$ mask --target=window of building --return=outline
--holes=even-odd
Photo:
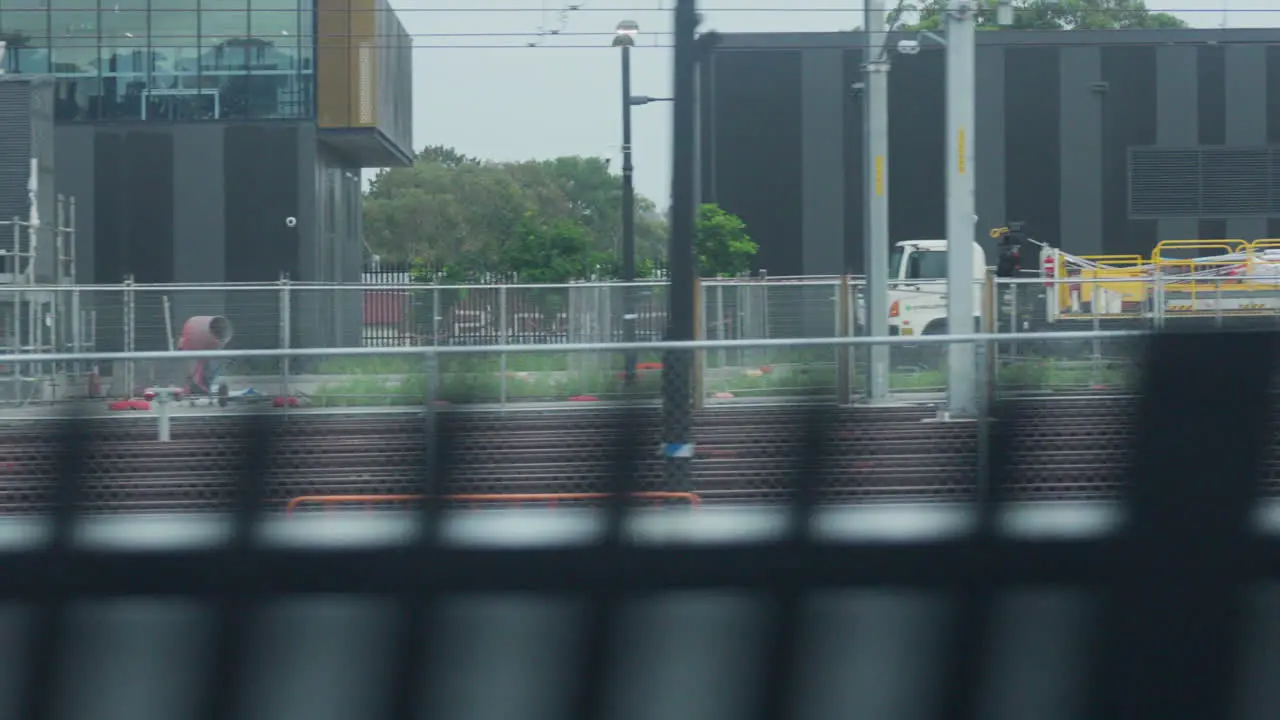
[[[249,93],[248,80],[250,39],[249,34],[249,0],[202,0],[200,12],[200,69],[202,90],[215,92],[221,118],[243,118],[249,116]]]
[[[6,43],[7,48],[2,69],[10,73],[49,73],[49,17],[46,0],[10,0],[0,4],[0,39]]]
[[[56,112],[58,119],[80,121],[96,119],[100,116],[100,99],[101,91],[98,49],[99,41],[97,0],[50,0],[49,35],[52,71],[58,76],[57,87]]]
[[[150,15],[150,67],[143,111],[145,119],[153,121],[184,121],[213,119],[218,118],[217,89],[206,90],[201,88],[200,71],[201,60],[199,0],[165,0],[163,6],[154,0]]]
[[[0,37],[9,45],[2,69],[15,73],[53,73],[58,77],[57,114],[61,121],[116,120],[181,121],[244,117],[263,118],[309,117],[313,112],[313,19],[309,0],[0,0]]]
[[[296,117],[308,114],[303,80],[300,76],[299,55],[301,26],[298,0],[254,0],[250,13],[249,65],[249,114],[254,117]]]
[[[102,91],[101,106],[102,117],[112,119],[139,119],[142,115],[149,65],[149,33],[148,0],[110,0],[103,4],[99,14],[100,35],[99,64]]]

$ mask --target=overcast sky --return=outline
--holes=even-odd
[[[414,144],[419,148],[436,144],[451,145],[468,154],[496,160],[518,160],[569,155],[610,156],[619,167],[621,117],[618,52],[609,46],[618,20],[638,21],[642,32],[633,55],[633,94],[669,97],[672,76],[670,38],[673,0],[390,0],[415,40]],[[861,0],[708,0],[699,4],[705,18],[703,28],[727,32],[809,31],[845,31],[861,24]],[[654,200],[669,195],[670,137],[670,104],[656,104],[634,108],[634,141],[637,188]],[[1232,27],[1280,27],[1280,0],[1146,0],[1150,9],[1172,12],[1197,27]]]

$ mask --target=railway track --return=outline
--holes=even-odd
[[[171,443],[156,442],[154,417],[93,421],[95,442],[86,454],[88,500],[97,512],[210,510],[227,504],[241,453],[241,427],[236,416],[174,419]],[[960,500],[973,496],[979,461],[979,433],[976,423],[932,423],[933,410],[922,407],[850,408],[838,411],[822,497],[838,502]],[[620,409],[583,409],[574,411],[458,413],[454,480],[458,493],[557,493],[602,491],[613,468],[611,434],[620,422]],[[277,507],[300,495],[412,493],[425,456],[421,419],[410,415],[325,416],[296,414],[282,424],[268,479],[268,500]],[[1132,400],[1118,396],[1019,402],[1007,428],[1013,438],[1013,495],[1028,499],[1088,499],[1109,496],[1123,479],[1134,432]],[[708,502],[752,502],[784,498],[792,485],[807,409],[797,406],[708,409],[696,418],[694,436],[700,455],[693,461],[695,490]],[[0,513],[45,509],[56,457],[52,425],[42,420],[0,426]],[[627,415],[629,432],[655,454],[639,462],[642,489],[663,489],[658,411],[642,410]],[[1275,462],[1270,474],[1280,479],[1280,462]]]

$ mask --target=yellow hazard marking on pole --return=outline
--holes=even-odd
[[[874,179],[875,187],[875,194],[882,197],[884,193],[884,156],[878,155],[875,159]]]
[[[966,133],[964,127],[958,130],[958,170],[959,174],[966,174]]]

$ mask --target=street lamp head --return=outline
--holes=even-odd
[[[613,41],[613,46],[634,46],[635,42],[635,37],[639,32],[639,26],[635,21],[629,20],[623,20],[618,23],[616,27],[616,36]]]

